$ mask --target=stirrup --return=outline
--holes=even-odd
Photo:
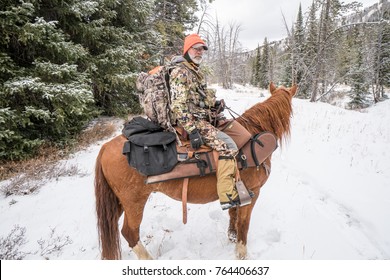
[[[231,195],[227,194],[227,196],[229,200],[229,202],[227,202],[221,203],[221,206],[222,210],[227,210],[231,208],[236,207],[241,205],[239,197],[235,198],[237,199],[232,200]]]
[[[254,193],[246,188],[244,184],[241,180],[238,180],[235,185],[237,189],[238,194],[240,201],[241,201],[240,206],[244,206],[250,204],[251,204],[251,200],[254,195]]]

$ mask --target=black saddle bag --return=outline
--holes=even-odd
[[[134,168],[142,174],[146,176],[162,174],[171,171],[178,161],[177,157],[176,142],[176,136],[174,132],[160,131],[148,131],[150,130],[140,133],[131,135],[125,143],[123,149],[123,154],[126,155],[129,165]]]

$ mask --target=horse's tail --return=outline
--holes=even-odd
[[[120,259],[121,255],[119,230],[118,225],[118,221],[123,211],[123,210],[117,197],[112,190],[107,181],[103,172],[101,158],[105,147],[103,145],[96,160],[95,173],[95,183],[94,181],[95,188],[96,208],[98,232],[100,245],[102,252],[102,259]]]

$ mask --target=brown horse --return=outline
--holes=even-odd
[[[123,144],[126,140],[124,136],[120,135],[103,145],[96,161],[95,184],[96,207],[100,242],[102,253],[102,259],[120,259],[121,255],[118,222],[124,211],[124,220],[121,232],[139,259],[152,259],[140,241],[139,231],[143,216],[144,207],[150,194],[154,192],[161,192],[176,200],[181,200],[182,180],[174,180],[149,185],[145,185],[145,177],[141,175],[134,169],[129,167],[126,158],[122,153]],[[277,88],[271,83],[270,88],[271,96],[262,103],[258,103],[243,113],[237,120],[253,135],[263,131],[269,131],[274,133],[280,143],[290,134],[290,117],[292,113],[292,97],[296,94],[297,86],[289,88],[281,87]],[[249,168],[241,172],[241,178],[248,189],[252,190],[255,194],[251,204],[238,208],[229,209],[230,218],[228,232],[230,240],[236,242],[236,256],[240,259],[246,258],[247,251],[246,246],[248,232],[252,210],[260,193],[260,189],[268,179],[268,174],[264,168]],[[203,204],[218,200],[215,175],[202,176],[189,179],[187,199],[189,203]],[[271,156],[265,160],[269,167],[271,166]]]

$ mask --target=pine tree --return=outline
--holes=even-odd
[[[276,44],[270,44],[269,47],[269,70],[268,75],[270,83],[271,82],[273,82],[275,78],[275,62],[277,51],[277,49]]]
[[[37,147],[47,141],[62,142],[76,134],[82,127],[94,115],[93,98],[88,75],[78,70],[78,63],[87,60],[88,53],[85,48],[68,40],[68,36],[58,27],[58,22],[43,18],[39,12],[39,4],[34,1],[7,1],[2,8],[0,15],[1,34],[0,49],[1,64],[4,68],[0,72],[1,85],[0,92],[0,159],[19,159],[27,157],[35,152]]]
[[[292,50],[293,54],[292,58],[293,58],[292,62],[293,66],[293,82],[299,85],[299,91],[297,96],[300,97],[306,96],[306,91],[307,91],[306,87],[302,81],[305,70],[305,50],[304,52],[305,44],[305,38],[303,22],[303,18],[301,4],[299,7],[297,18],[295,25],[293,37],[293,43]]]
[[[293,62],[294,54],[292,50],[293,42],[293,36],[292,36],[285,38],[285,46],[281,55],[282,59],[280,61],[281,66],[282,64],[282,69],[281,80],[283,84],[288,85],[294,84],[293,83]]]
[[[324,94],[328,85],[328,76],[334,76],[334,57],[336,53],[335,51],[337,43],[337,33],[335,33],[337,21],[342,7],[339,0],[326,0],[321,5],[320,21],[318,27],[318,36],[314,76],[314,84],[311,99],[312,102],[316,101],[318,97],[318,93]]]
[[[92,80],[92,88],[96,105],[101,109],[104,114],[113,115],[125,115],[131,112],[136,113],[140,111],[137,95],[132,94],[135,90],[135,77],[140,71],[144,70],[158,58],[161,42],[161,37],[153,31],[150,19],[152,8],[150,1],[146,0],[102,0],[90,1],[84,0],[82,1],[75,1],[74,5],[67,5],[61,2],[57,5],[57,9],[66,9],[68,16],[61,22],[64,27],[72,20],[74,22],[71,27],[67,27],[72,39],[82,45],[89,50],[90,56],[87,67]]]
[[[353,67],[351,71],[351,91],[350,96],[351,100],[349,103],[350,109],[357,109],[366,107],[367,105],[366,95],[368,91],[368,86],[365,80],[364,74],[363,51],[362,42],[363,44],[363,35],[358,26],[354,26],[352,33],[352,38],[354,38],[354,46],[351,46],[351,49],[354,50],[353,54],[351,57]]]
[[[307,30],[306,41],[305,50],[307,54],[306,56],[308,64],[309,68],[313,62],[314,57],[315,59],[317,48],[316,50],[316,46],[318,39],[318,25],[316,15],[316,6],[314,0],[310,8],[308,20],[307,25]]]
[[[270,55],[269,44],[267,38],[265,38],[263,44],[262,48],[262,52],[259,70],[259,84],[260,88],[266,89],[268,86],[270,81],[269,80],[269,73]]]
[[[337,59],[337,76],[338,76],[341,83],[348,84],[351,66],[352,53],[353,53],[355,45],[354,42],[355,38],[351,35],[351,31],[345,31],[340,38],[338,46]]]
[[[303,78],[300,83],[299,92],[303,98],[310,98],[310,92],[312,88],[313,79],[315,75],[315,64],[317,53],[318,31],[318,24],[316,16],[316,6],[314,0],[309,11],[309,16],[308,16],[304,48],[304,54],[305,52],[304,61],[305,66]]]
[[[150,0],[70,0],[66,1],[48,0],[9,0],[1,2],[0,23],[0,107],[0,139],[0,158],[21,158],[31,153],[40,145],[46,141],[63,142],[73,137],[94,114],[96,105],[102,114],[121,115],[140,112],[138,98],[135,94],[135,79],[139,72],[147,70],[157,64],[163,49],[163,35],[170,34],[174,40],[184,38],[184,31],[191,28],[195,19],[196,1],[168,1],[173,5],[166,15],[165,27],[166,33],[160,34],[156,27],[156,18],[152,17],[154,9],[154,2]]]
[[[162,54],[165,58],[176,54],[180,54],[182,49],[184,35],[187,30],[192,30],[197,21],[196,12],[198,9],[197,0],[154,0],[154,13],[153,22],[157,31],[162,35],[162,41],[160,46],[163,50]]]
[[[257,87],[258,85],[259,87],[260,75],[260,67],[261,55],[260,46],[258,46],[256,50],[256,54],[254,58],[253,58],[252,77],[251,84]]]
[[[384,97],[384,87],[390,87],[390,23],[389,25],[390,17],[390,5],[388,1],[381,1],[382,17],[383,23],[380,25],[379,30],[377,46],[377,56],[376,65],[375,69],[377,69],[377,85],[378,91],[375,95],[375,101],[378,101],[379,99]]]

